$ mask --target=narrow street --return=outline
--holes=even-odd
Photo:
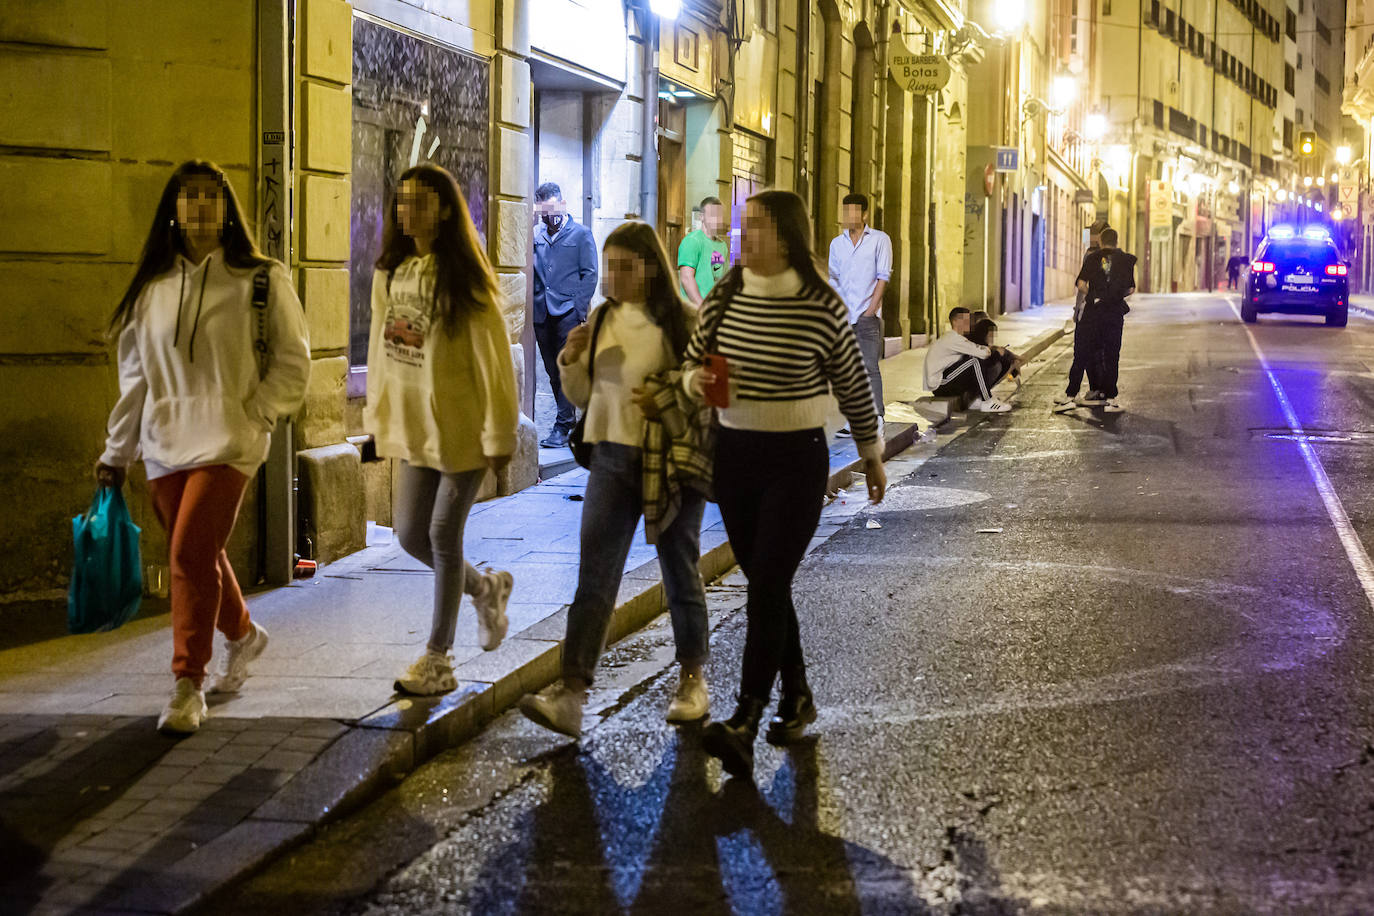
[[[661,720],[676,678],[667,631],[660,623],[613,650],[598,688],[602,718],[576,746],[507,713],[470,744],[439,756],[391,792],[252,879],[220,912],[497,913],[1354,913],[1374,911],[1374,616],[1370,608],[1374,418],[1374,327],[1359,317],[1344,331],[1272,316],[1247,329],[1222,295],[1135,297],[1122,358],[1123,415],[1049,412],[1071,353],[1062,342],[1017,398],[1014,413],[988,419],[923,462],[897,458],[887,501],[834,534],[804,565],[795,588],[821,718],[806,741],[783,752],[758,742],[757,787],[725,779],[691,730],[676,732]],[[708,671],[716,716],[730,712],[746,620],[739,610],[716,628]],[[737,575],[713,590],[712,602],[744,603]]]

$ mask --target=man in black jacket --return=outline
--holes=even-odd
[[[1118,232],[1108,227],[1101,232],[1100,248],[1086,255],[1077,279],[1077,287],[1086,294],[1083,314],[1075,335],[1081,335],[1087,358],[1087,371],[1090,390],[1088,396],[1077,403],[1093,406],[1103,406],[1106,412],[1120,412],[1125,409],[1118,401],[1117,377],[1125,314],[1130,310],[1125,299],[1135,292],[1134,268],[1138,258],[1117,248]]]

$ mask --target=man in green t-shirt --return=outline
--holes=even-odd
[[[683,292],[692,304],[699,307],[704,299],[729,268],[730,255],[728,211],[717,197],[706,197],[701,204],[703,219],[702,228],[692,232],[681,242],[678,253],[679,275]]]

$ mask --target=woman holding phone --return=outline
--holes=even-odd
[[[824,429],[833,390],[862,456],[871,501],[880,502],[886,485],[874,400],[845,304],[816,268],[806,204],[792,191],[765,191],[748,199],[744,216],[741,264],[726,276],[703,305],[701,318],[684,357],[684,383],[688,391],[718,407],[719,430],[716,447],[715,494],[735,555],[748,580],[748,625],[737,708],[728,721],[711,723],[703,732],[703,746],[734,776],[752,775],[754,742],[775,681],[781,672],[781,697],[766,738],[777,746],[796,740],[817,714],[807,679],[796,612],[791,593],[793,579],[818,524],[829,474],[829,456]]]

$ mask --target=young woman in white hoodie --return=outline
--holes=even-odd
[[[118,334],[118,362],[121,394],[109,418],[106,447],[96,468],[101,485],[122,486],[128,465],[142,457],[156,514],[168,532],[175,686],[157,725],[166,734],[194,733],[207,712],[203,686],[216,628],[228,642],[218,671],[207,687],[213,692],[234,692],[243,685],[248,665],[267,647],[267,632],[252,620],[224,548],[232,531],[246,484],[267,457],[270,434],[279,417],[293,414],[303,399],[311,365],[303,312],[286,268],[257,250],[226,175],[212,163],[191,160],[178,168],[166,184],[135,275],[114,314],[110,329]],[[266,283],[264,308],[255,308],[255,284]]]
[[[467,517],[486,473],[503,469],[515,451],[519,409],[509,335],[495,277],[456,180],[445,169],[426,163],[403,172],[386,217],[383,246],[373,281],[365,427],[374,437],[378,454],[401,461],[395,508],[397,537],[403,549],[436,572],[431,634],[425,651],[396,682],[397,690],[416,695],[436,695],[456,689],[451,655],[462,594],[471,594],[477,611],[478,639],[484,650],[497,649],[509,627],[505,609],[514,583],[509,572],[478,573],[464,558],[463,537]]]

